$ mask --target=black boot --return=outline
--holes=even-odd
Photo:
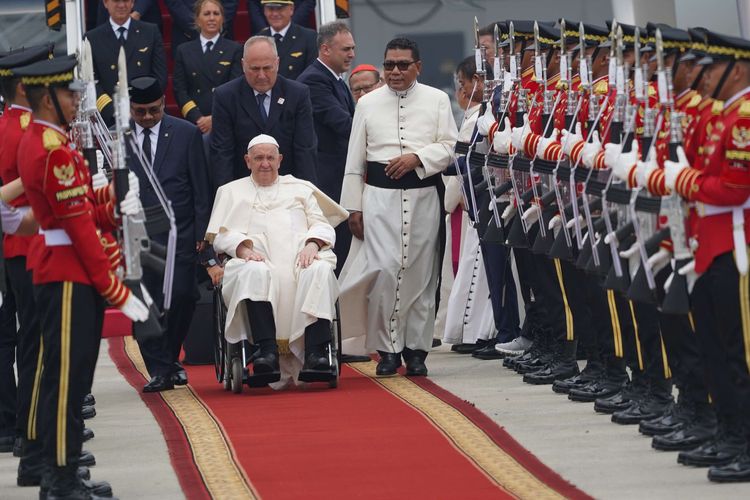
[[[79,472],[78,475],[78,480],[82,485],[93,497],[112,498],[113,494],[110,483],[103,481],[90,481],[90,473],[88,478],[82,478]],[[47,470],[43,477],[40,485],[39,500],[46,500],[49,494],[50,484],[52,477],[47,466]]]
[[[583,370],[578,374],[568,378],[555,380],[552,385],[552,388],[555,393],[565,394],[569,393],[571,389],[583,387],[592,382],[600,378],[603,374],[603,366],[599,361],[593,360],[589,360]]]
[[[331,366],[327,352],[327,347],[331,337],[330,321],[326,320],[320,319],[305,328],[305,361],[301,373],[306,372],[327,373],[331,373]]]
[[[531,350],[517,359],[514,368],[517,373],[524,374],[538,371],[544,368],[552,361],[556,348],[552,341],[544,335],[540,333],[535,340]]]
[[[651,443],[654,449],[665,451],[677,451],[694,449],[712,439],[716,433],[716,419],[713,411],[709,404],[703,403],[694,404],[694,409],[692,418],[685,422],[682,427],[668,434],[655,436]]]
[[[649,436],[664,435],[669,434],[683,427],[686,423],[694,418],[695,410],[695,406],[690,401],[686,401],[684,397],[680,394],[676,403],[668,405],[664,413],[653,419],[642,420],[639,425],[639,433]]]
[[[750,453],[747,451],[738,456],[729,464],[722,466],[714,466],[709,469],[708,474],[708,479],[713,482],[725,483],[726,482],[750,482]]]
[[[47,476],[49,479],[49,488],[46,495],[47,500],[56,500],[60,499],[73,500],[93,500],[107,497],[97,495],[90,489],[77,477],[76,465],[61,467],[52,467]],[[91,485],[108,492],[108,496],[111,497],[111,488],[108,484],[102,483],[88,483]]]
[[[718,419],[718,426],[716,436],[693,450],[679,452],[677,461],[682,464],[701,467],[726,465],[734,461],[746,448],[746,441],[743,429],[737,418],[724,416]]]
[[[594,403],[594,410],[599,413],[611,414],[617,411],[625,409],[635,402],[645,398],[648,387],[642,376],[634,374],[634,379],[624,385],[620,391],[608,397],[596,399]]]
[[[401,365],[401,353],[393,353],[382,351],[378,351],[380,358],[376,368],[376,376],[391,376],[396,374],[398,369]]]
[[[557,349],[550,364],[545,368],[539,371],[525,374],[523,378],[523,382],[535,385],[541,385],[552,384],[555,380],[568,378],[578,374],[579,370],[576,358],[577,340],[565,341],[557,346]]]
[[[672,386],[670,380],[659,379],[650,382],[646,397],[625,409],[617,411],[612,414],[612,422],[624,425],[630,425],[637,424],[644,420],[654,419],[662,415],[673,402],[671,391]]]
[[[403,352],[404,361],[406,362],[406,376],[427,376],[428,371],[425,362],[428,353],[426,351],[418,350],[412,350],[406,347]]]

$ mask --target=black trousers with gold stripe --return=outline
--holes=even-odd
[[[0,437],[13,437],[16,433],[16,382],[14,370],[14,366],[16,355],[16,306],[12,291],[8,288],[8,292],[4,296],[4,300],[0,310]]]
[[[56,282],[35,286],[35,296],[43,332],[43,369],[39,411],[39,429],[45,461],[53,467],[68,467],[74,471],[80,456],[82,441],[83,421],[81,413],[83,398],[89,390],[91,375],[97,359],[98,334],[101,330],[104,314],[104,301],[92,286],[72,282]]]
[[[691,308],[694,315],[695,325],[706,372],[710,392],[720,417],[739,418],[750,428],[750,275],[740,276],[737,270],[732,253],[730,252],[717,257],[707,271],[696,281],[691,297]]]
[[[36,421],[42,369],[40,354],[40,346],[42,334],[34,296],[34,289],[31,272],[26,269],[26,257],[19,256],[6,260],[6,267],[17,306],[19,324],[17,346],[17,363],[18,377],[16,426],[17,434],[31,440],[36,439],[37,422]]]

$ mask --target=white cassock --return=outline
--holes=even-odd
[[[435,298],[440,269],[439,254],[439,229],[442,216],[442,208],[436,187],[432,186],[407,189],[375,187],[366,181],[367,162],[387,163],[392,159],[408,153],[415,153],[423,164],[415,170],[418,180],[428,182],[451,163],[457,132],[448,96],[442,91],[416,82],[409,90],[398,93],[385,86],[362,97],[356,107],[349,144],[341,201],[342,206],[351,212],[362,211],[365,237],[363,242],[354,238],[347,262],[339,278],[341,293],[342,330],[354,335],[366,335],[366,350],[400,353],[405,348],[427,351],[431,348],[435,317]]]
[[[218,189],[207,231],[206,238],[218,253],[224,253],[232,257],[225,265],[222,290],[227,310],[225,337],[228,342],[236,343],[249,338],[249,322],[243,300],[270,302],[273,310],[282,369],[282,383],[287,377],[295,378],[303,362],[305,327],[320,319],[334,320],[338,286],[333,270],[336,264],[336,257],[332,250],[335,240],[334,226],[347,218],[347,212],[310,183],[288,175],[282,176],[272,186],[257,186],[249,176],[226,184]],[[326,242],[314,263],[305,270],[296,265],[298,255],[308,240],[313,238]],[[254,251],[264,256],[265,262],[238,260],[236,248],[246,239],[252,241]]]
[[[489,296],[489,288],[477,231],[469,225],[469,218],[466,212],[462,210],[462,236],[458,268],[452,288],[448,297],[443,341],[453,344],[466,343],[476,343],[477,339],[487,340],[495,335],[494,317]],[[474,128],[481,106],[477,105],[468,109],[459,133],[459,141],[467,142],[471,140]],[[446,187],[446,204],[448,200],[448,189],[457,189],[460,195],[460,177],[453,175]],[[474,183],[478,183],[480,179],[473,179]]]

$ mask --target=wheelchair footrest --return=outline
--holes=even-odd
[[[248,374],[247,381],[247,386],[256,388],[264,387],[272,383],[277,382],[281,380],[281,373],[277,371],[278,372],[272,372],[256,374]]]
[[[302,382],[328,382],[336,378],[336,374],[333,370],[329,369],[330,370],[306,370],[300,371],[298,376],[298,380]]]

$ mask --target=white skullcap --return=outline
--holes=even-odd
[[[279,144],[277,142],[274,137],[266,134],[261,134],[251,139],[249,143],[248,142],[247,151],[249,151],[253,147],[260,144],[271,144],[279,148]]]

